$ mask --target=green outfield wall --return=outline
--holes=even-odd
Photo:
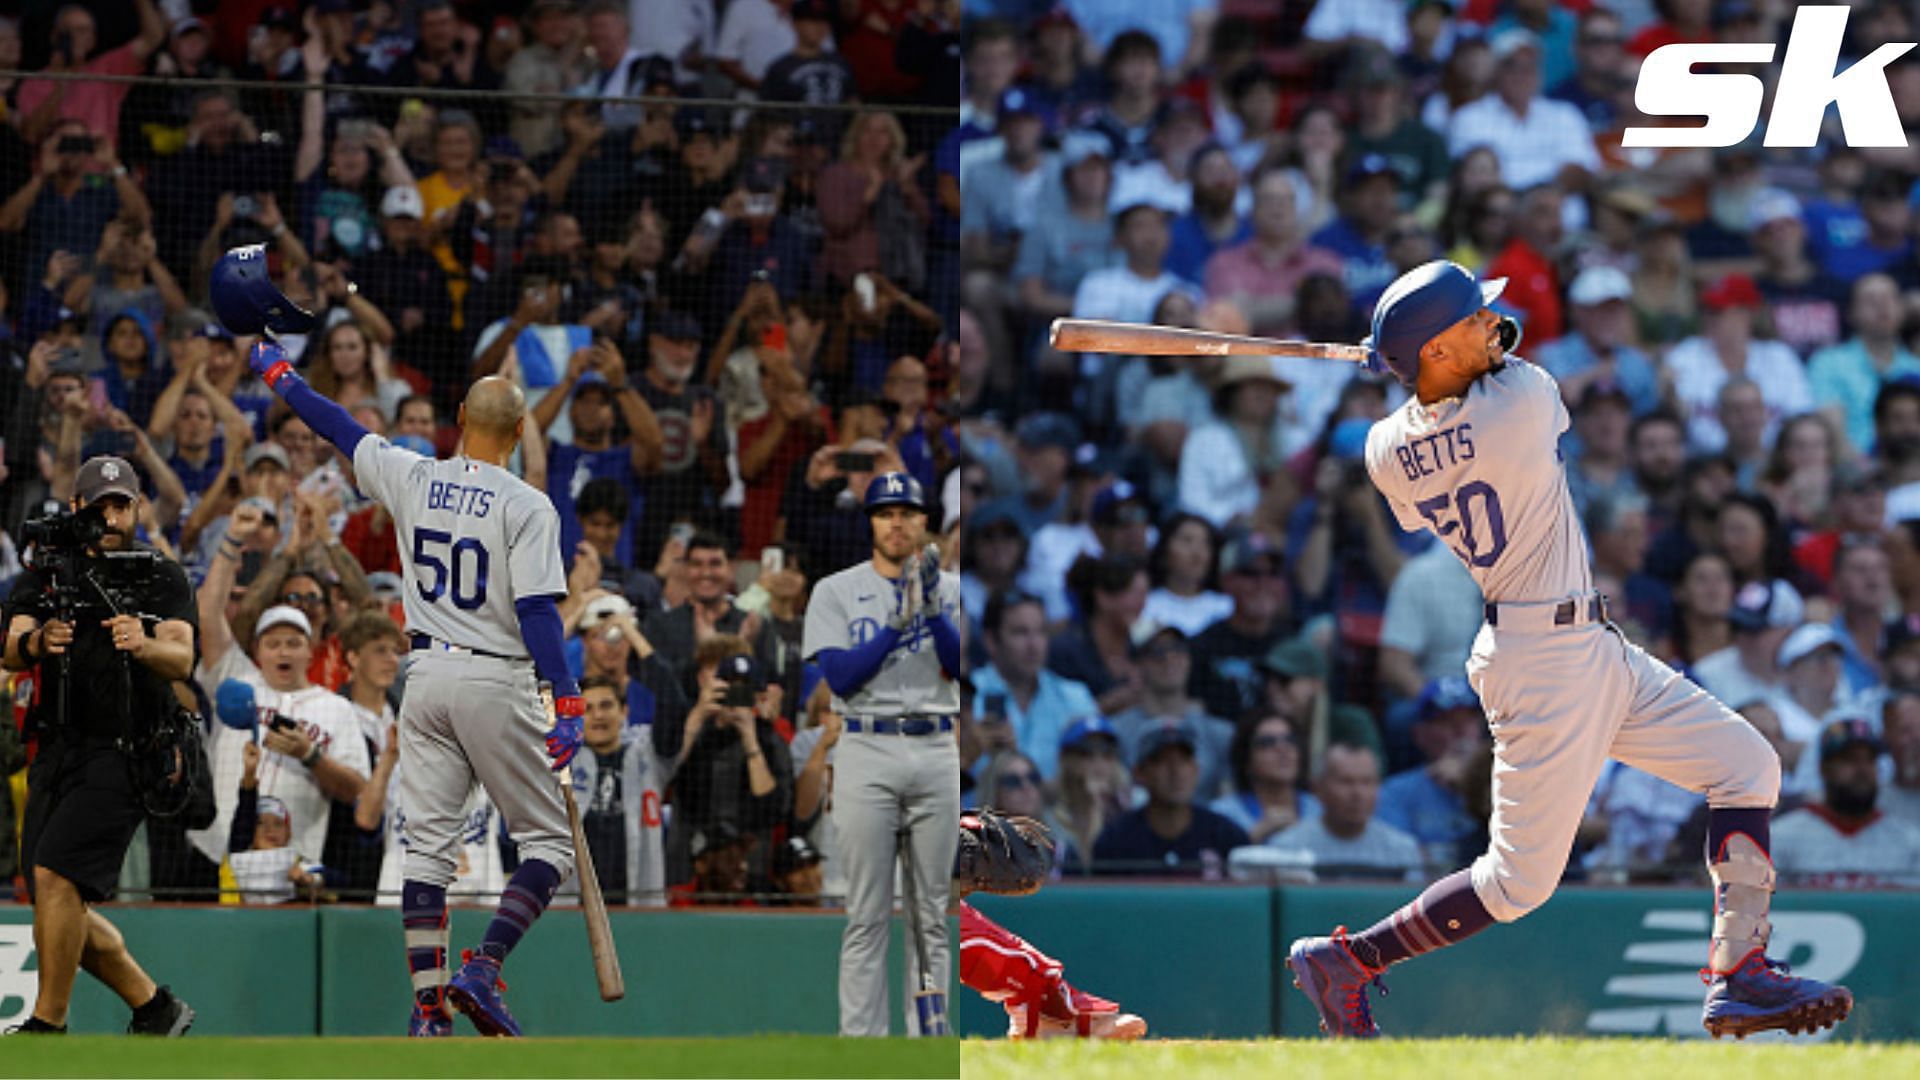
[[[1411,896],[1409,887],[1301,888],[1061,885],[1025,899],[978,897],[980,909],[1066,964],[1070,980],[1148,1017],[1156,1036],[1233,1037],[1310,1034],[1316,1021],[1281,964],[1287,941],[1340,924],[1365,926]],[[1392,972],[1375,1016],[1390,1034],[1623,1034],[1697,1037],[1710,898],[1706,889],[1568,889],[1529,918]],[[617,1005],[599,1002],[579,912],[560,908],[537,924],[507,965],[508,1000],[529,1033],[707,1036],[772,1032],[831,1033],[836,1027],[838,942],[843,920],[834,913],[711,911],[616,912],[613,919],[628,991]],[[391,909],[160,907],[105,907],[149,972],[195,1004],[199,1033],[395,1035],[403,1030],[409,995],[397,912]],[[1903,1003],[1900,981],[1920,957],[1920,894],[1786,892],[1776,899],[1774,952],[1808,975],[1847,982],[1857,996],[1856,1014],[1833,1038],[1886,1040],[1920,1038],[1920,1012]],[[35,966],[28,908],[0,905],[0,1025],[18,1022],[32,1002]],[[120,1031],[128,1013],[111,994],[83,975],[71,1020],[76,1031]],[[1003,1012],[955,985],[954,1016],[965,1035],[1003,1032]],[[462,909],[453,918],[454,949],[477,941],[488,913]],[[895,1030],[900,1030],[900,937],[895,927]]]

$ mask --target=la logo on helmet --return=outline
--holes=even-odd
[[[1829,104],[1838,108],[1845,142],[1852,147],[1904,147],[1908,145],[1886,78],[1885,68],[1915,46],[1914,42],[1886,43],[1844,70],[1836,71],[1850,9],[1845,6],[1809,6],[1797,8],[1764,138],[1765,147],[1814,147]],[[1773,62],[1776,45],[1768,43],[1730,43],[1722,44],[1671,44],[1654,50],[1643,62],[1635,92],[1635,106],[1650,116],[1705,116],[1708,122],[1698,127],[1628,127],[1623,134],[1623,148],[1727,147],[1747,139],[1759,117],[1765,89],[1759,77],[1746,74],[1693,72],[1695,64],[1745,64]]]

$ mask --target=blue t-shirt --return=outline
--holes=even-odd
[[[1166,270],[1186,280],[1198,282],[1203,280],[1205,264],[1219,250],[1243,242],[1252,236],[1251,224],[1244,218],[1239,220],[1233,233],[1224,241],[1217,243],[1210,238],[1196,214],[1190,212],[1175,219],[1170,228],[1170,245],[1164,264]]]
[[[560,554],[570,566],[574,550],[583,538],[583,531],[575,506],[579,493],[590,481],[606,477],[618,480],[630,498],[630,510],[615,549],[615,560],[624,566],[632,563],[634,530],[645,500],[638,490],[632,468],[630,447],[621,444],[603,451],[584,451],[569,443],[555,442],[549,449],[547,492],[561,521]]]
[[[1385,245],[1369,243],[1346,217],[1341,217],[1316,232],[1310,241],[1312,246],[1323,248],[1340,256],[1344,264],[1344,281],[1354,310],[1369,314],[1379,296],[1399,272],[1388,256]]]
[[[1416,767],[1391,776],[1381,786],[1376,812],[1376,819],[1410,834],[1423,845],[1455,843],[1479,826],[1468,814],[1460,795],[1437,782],[1425,767]]]

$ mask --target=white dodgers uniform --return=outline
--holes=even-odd
[[[358,485],[391,512],[408,579],[402,602],[414,644],[400,721],[399,806],[404,807],[405,878],[442,886],[455,882],[469,819],[469,795],[476,778],[518,844],[521,859],[543,859],[565,879],[574,865],[570,826],[543,744],[549,725],[513,604],[520,598],[567,593],[559,551],[559,519],[548,497],[502,468],[467,458],[431,460],[368,435],[356,446],[354,464]]]
[[[1463,397],[1425,405],[1412,398],[1371,428],[1366,449],[1367,470],[1404,528],[1429,530],[1461,559],[1486,597],[1486,615],[1465,670],[1480,697],[1495,741],[1490,849],[1471,866],[1472,886],[1489,912],[1500,921],[1514,921],[1547,900],[1559,881],[1590,794],[1609,757],[1704,795],[1714,807],[1772,807],[1778,791],[1780,765],[1772,748],[1746,721],[1664,663],[1631,643],[1609,622],[1593,588],[1589,551],[1556,445],[1570,421],[1555,379],[1534,364],[1514,360],[1476,380]]]

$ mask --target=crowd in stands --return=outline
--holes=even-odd
[[[314,333],[281,338],[311,383],[372,431],[423,455],[457,454],[456,407],[476,377],[504,373],[525,389],[531,415],[515,467],[560,510],[569,647],[590,711],[576,782],[605,892],[615,902],[656,904],[819,887],[832,847],[822,812],[832,735],[817,675],[799,657],[810,583],[869,556],[870,532],[858,499],[877,472],[910,471],[934,500],[930,529],[951,531],[958,448],[947,417],[957,333],[959,4],[883,0],[534,0],[131,0],[1,16],[0,82],[0,587],[19,570],[19,526],[70,495],[80,461],[119,453],[143,475],[143,540],[185,564],[200,593],[200,695],[219,814],[206,830],[153,820],[125,875],[133,893],[270,901],[397,892],[402,813],[394,722],[404,689],[403,573],[426,555],[399,547],[390,514],[355,490],[350,465],[249,374],[249,346],[209,314],[206,272],[231,247],[264,244],[275,283],[319,318]],[[468,807],[458,892],[496,893],[515,858],[496,813],[477,789]]]
[[[1404,388],[1346,365],[1294,358],[1139,358],[1062,354],[1046,343],[1050,320],[1069,315],[1333,342],[1359,342],[1381,290],[1401,272],[1442,256],[1508,283],[1498,307],[1524,324],[1520,355],[1556,376],[1572,421],[1560,451],[1615,623],[1748,718],[1779,750],[1785,775],[1774,862],[1786,881],[1865,886],[1920,884],[1920,187],[1920,149],[1849,147],[1833,110],[1813,149],[1766,147],[1760,133],[1724,150],[1625,147],[1629,126],[1697,125],[1697,118],[1643,115],[1633,93],[1641,57],[1668,42],[1785,42],[1793,7],[1734,0],[1472,0],[1127,3],[968,0],[960,129],[962,299],[956,396],[965,516],[964,598],[971,630],[972,797],[1045,817],[1062,837],[1066,872],[1306,880],[1351,875],[1425,879],[1485,850],[1491,741],[1462,668],[1482,621],[1479,590],[1448,546],[1403,530],[1368,481],[1362,458],[1369,425],[1406,400]],[[1705,816],[1700,796],[1616,764],[1594,792],[1567,872],[1600,880],[1698,874]],[[1915,32],[1911,6],[1879,1],[1853,7],[1841,65]],[[1920,64],[1904,59],[1885,71],[1903,127],[1920,130]]]

